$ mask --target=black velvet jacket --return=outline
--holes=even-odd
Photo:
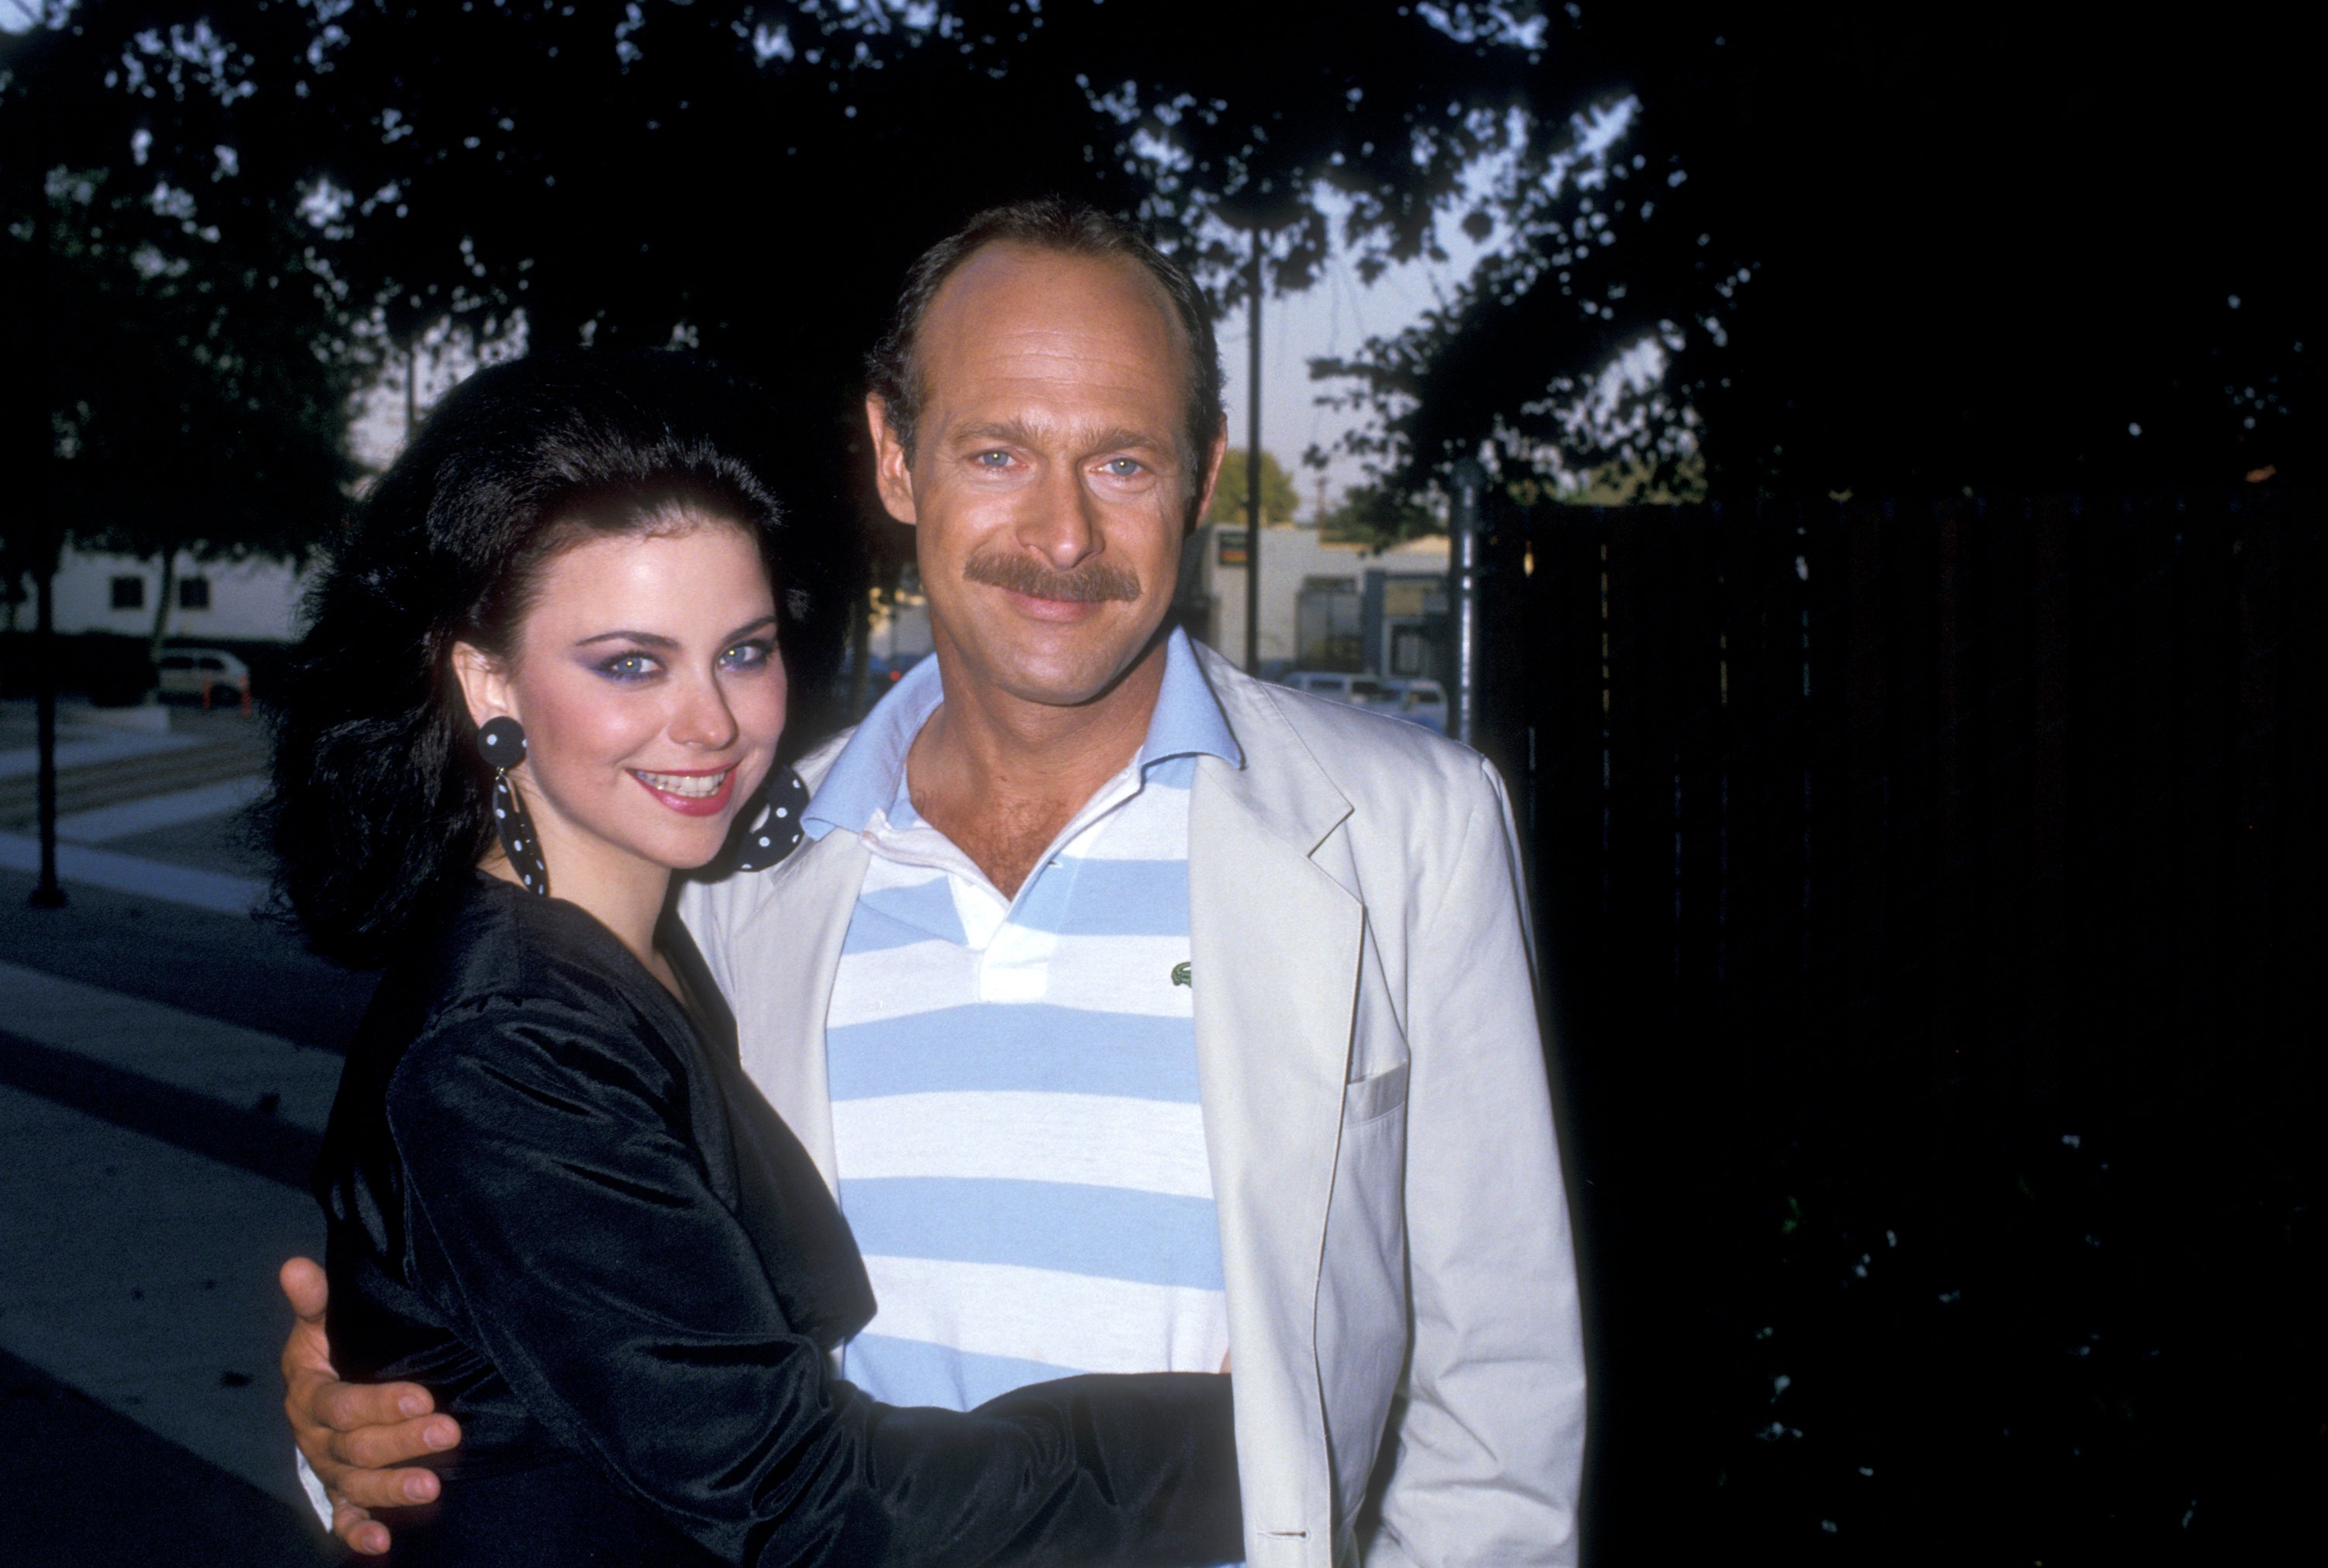
[[[1215,1563],[1242,1554],[1228,1379],[1188,1375],[1076,1378],[1031,1386],[966,1413],[882,1406],[831,1376],[827,1352],[872,1315],[872,1293],[847,1225],[804,1150],[742,1073],[731,1025],[690,943],[671,921],[665,948],[712,1020],[702,1027],[596,921],[577,907],[480,875],[433,943],[386,975],[347,1062],[314,1182],[327,1217],[333,1353],[343,1376],[421,1382],[464,1426],[438,1505],[390,1516],[397,1563],[1087,1564]]]

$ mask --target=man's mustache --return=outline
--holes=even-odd
[[[1096,559],[1063,572],[1020,554],[974,555],[966,562],[962,572],[967,580],[1038,598],[1075,603],[1138,600],[1141,591],[1138,578],[1131,572]]]

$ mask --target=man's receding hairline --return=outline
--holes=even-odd
[[[929,388],[923,379],[925,347],[929,330],[948,290],[990,252],[1008,249],[1021,252],[1028,259],[1050,258],[1073,263],[1094,263],[1131,274],[1140,282],[1169,328],[1183,380],[1192,382],[1198,377],[1196,342],[1170,291],[1136,255],[1112,250],[1088,250],[1015,235],[999,235],[985,240],[959,258],[931,290],[916,329],[908,341],[906,371],[915,383],[915,401],[924,411],[928,408]],[[1206,452],[1200,447],[1187,455],[1200,466]]]

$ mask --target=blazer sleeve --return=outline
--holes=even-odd
[[[1435,910],[1427,897],[1411,945],[1406,1211],[1413,1323],[1411,1359],[1389,1435],[1394,1456],[1379,1498],[1379,1523],[1365,1555],[1368,1565],[1574,1564],[1584,1432],[1584,1365],[1572,1245],[1540,1036],[1516,841],[1508,803],[1492,766],[1481,760],[1460,842]]]
[[[785,1321],[749,1236],[711,1189],[679,1107],[683,1084],[652,1046],[584,1011],[531,1003],[493,1007],[435,1028],[401,1059],[386,1100],[404,1174],[418,1283],[542,1422],[722,1560],[748,1564],[1198,1563],[1235,1556],[1241,1531],[1228,1379],[1182,1375],[1072,1379],[1032,1386],[970,1413],[883,1407],[831,1376],[825,1357]]]

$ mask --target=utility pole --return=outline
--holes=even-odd
[[[36,909],[63,908],[68,900],[58,877],[56,827],[58,795],[56,749],[58,653],[54,634],[54,578],[61,555],[61,531],[54,503],[55,445],[49,420],[55,396],[53,315],[49,297],[52,274],[49,235],[39,233],[27,258],[30,287],[16,294],[16,315],[29,351],[20,388],[27,396],[8,401],[12,441],[22,440],[30,472],[21,480],[16,497],[31,525],[37,604],[33,652],[36,688],[36,805],[40,873],[28,902]]]
[[[1482,464],[1468,456],[1453,464],[1450,474],[1450,574],[1455,688],[1450,735],[1464,744],[1476,746],[1479,676],[1479,540],[1481,497],[1487,477]]]
[[[1261,593],[1262,475],[1261,415],[1263,249],[1263,227],[1257,221],[1253,227],[1249,309],[1248,479],[1245,623],[1245,672],[1257,678],[1260,665],[1259,608]]]
[[[35,642],[36,703],[38,880],[27,901],[33,908],[52,909],[63,907],[68,901],[58,878],[56,728],[57,709],[57,653],[54,635],[53,587],[58,560],[52,520],[41,522]],[[41,494],[34,503],[46,512],[49,497]]]

